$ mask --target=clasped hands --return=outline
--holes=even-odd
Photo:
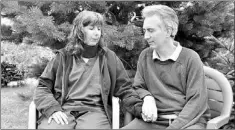
[[[148,122],[152,122],[156,121],[158,116],[157,113],[157,109],[156,105],[155,100],[152,96],[146,96],[145,95],[144,100],[142,108],[142,117],[144,121]]]

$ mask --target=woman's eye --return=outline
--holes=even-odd
[[[94,28],[94,26],[88,26],[88,29],[93,30]]]

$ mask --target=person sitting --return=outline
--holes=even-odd
[[[181,46],[179,42],[175,41],[174,38],[177,33],[179,21],[176,12],[170,7],[163,5],[150,5],[152,6],[147,6],[143,9],[142,14],[144,18],[143,28],[145,40],[149,43],[149,47],[142,51],[138,59],[137,70],[134,80],[133,86],[144,101],[142,109],[142,119],[136,118],[127,125],[122,128],[125,129],[186,129],[206,129],[206,124],[210,117],[209,109],[207,101],[208,101],[207,87],[205,83],[205,76],[203,68],[203,64],[198,54],[192,50]]]
[[[142,101],[137,93],[131,86],[132,84],[122,63],[114,52],[103,46],[103,35],[104,19],[102,15],[96,12],[86,10],[79,13],[74,20],[72,29],[68,38],[69,41],[65,48],[58,50],[55,57],[48,63],[44,71],[39,78],[39,83],[34,94],[34,100],[37,109],[42,114],[38,121],[38,129],[111,129],[112,115],[112,97],[115,96],[120,98],[123,102],[125,107],[134,115],[141,117],[141,113],[143,101]]]

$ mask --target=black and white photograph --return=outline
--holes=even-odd
[[[1,98],[1,129],[235,129],[235,100],[234,25],[234,1],[219,1],[215,0],[199,1],[122,1],[58,0],[0,0],[1,6]]]

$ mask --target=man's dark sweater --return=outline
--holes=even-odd
[[[207,88],[205,82],[205,77],[203,69],[203,65],[198,54],[192,50],[183,47],[176,61],[170,59],[165,61],[161,61],[157,59],[153,59],[153,49],[149,48],[146,49],[140,54],[137,67],[137,70],[134,82],[134,86],[138,93],[143,98],[147,95],[152,95],[155,99],[158,111],[158,115],[164,115],[175,114],[178,116],[172,123],[168,128],[172,128],[176,129],[185,128],[198,122],[206,123],[210,114],[208,113],[209,108],[207,102],[208,99],[207,94]]]

